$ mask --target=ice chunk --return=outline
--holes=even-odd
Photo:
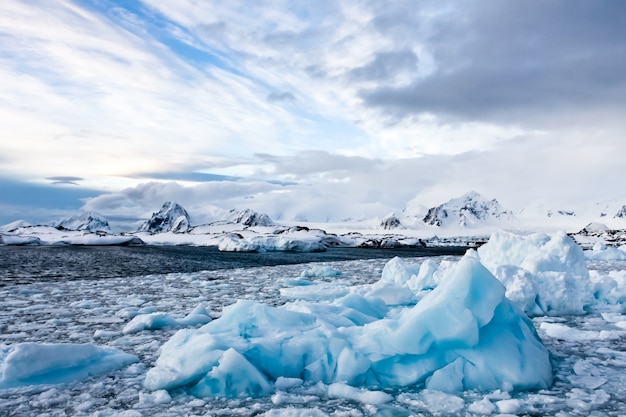
[[[496,407],[489,399],[485,398],[481,400],[473,403],[469,405],[468,410],[471,413],[482,415],[490,415],[495,411]]]
[[[541,329],[545,331],[547,335],[553,338],[575,342],[577,341],[600,340],[616,340],[626,335],[626,331],[616,331],[606,330],[596,331],[575,329],[562,324],[556,323],[543,322],[540,326]]]
[[[337,395],[364,401],[358,388],[410,386],[423,383],[428,388],[453,392],[470,389],[541,389],[552,385],[552,372],[548,354],[538,338],[531,322],[505,298],[503,285],[481,265],[475,253],[463,258],[440,285],[414,306],[391,311],[379,300],[353,294],[330,302],[300,302],[274,307],[243,300],[224,308],[222,316],[198,329],[178,331],[162,348],[160,356],[146,377],[145,386],[152,390],[190,387],[190,391],[197,395],[234,397],[266,394],[274,389],[273,382],[295,379],[313,383],[336,384]]]
[[[245,237],[237,233],[230,233],[221,239],[217,246],[220,251],[243,252],[272,252],[276,251],[291,252],[321,252],[326,251],[326,247],[317,236],[305,236],[299,237],[284,235],[279,236],[273,235],[262,235]]]
[[[504,296],[504,288],[478,261],[473,255],[466,255],[442,284],[399,318],[388,323],[381,321],[366,325],[362,337],[357,337],[356,346],[368,353],[369,357],[381,357],[373,366],[385,384],[394,386],[420,382],[433,375],[429,381],[436,389],[457,390],[461,379],[463,388],[494,389],[510,384],[519,389],[551,385],[551,368],[547,352],[539,340],[531,323]]]
[[[393,284],[399,287],[406,287],[414,292],[426,289],[432,289],[436,287],[440,281],[437,273],[438,267],[437,263],[432,260],[428,259],[419,264],[412,264],[401,258],[396,257],[387,262],[382,272],[382,276],[380,282],[382,284]]]
[[[380,282],[387,284],[394,284],[398,286],[405,286],[410,281],[412,276],[416,276],[420,270],[420,266],[408,263],[401,258],[395,257],[386,263],[383,269]]]
[[[14,345],[5,346],[0,349],[0,388],[6,388],[26,385],[66,383],[85,379],[91,376],[105,373],[126,366],[139,360],[136,356],[125,353],[117,349],[108,347],[101,347],[91,344],[54,344],[22,343]]]
[[[309,300],[315,301],[328,300],[333,300],[347,295],[350,291],[348,283],[344,282],[336,282],[328,283],[322,282],[309,285],[302,285],[294,287],[281,288],[279,291],[282,297],[290,299]]]
[[[463,399],[457,396],[438,391],[426,389],[418,393],[403,393],[398,396],[398,402],[408,405],[419,410],[425,411],[435,416],[442,416],[457,415],[463,410],[465,403]]]
[[[122,332],[125,334],[130,334],[139,332],[145,330],[150,330],[159,329],[167,327],[176,327],[179,322],[169,314],[160,312],[155,312],[157,313],[142,314],[135,317],[123,328]]]
[[[512,415],[518,414],[520,410],[523,406],[523,402],[519,399],[505,399],[496,402],[496,405],[499,412],[505,414],[514,414]]]
[[[322,411],[317,408],[309,408],[305,409],[295,408],[286,408],[282,409],[276,409],[270,410],[260,415],[262,417],[329,417],[329,415]]]
[[[258,397],[267,395],[274,391],[266,377],[255,367],[251,364],[239,353],[235,349],[230,348],[223,353],[216,366],[207,373],[194,387],[191,392],[198,397],[226,397],[228,398],[246,396],[247,397]]]
[[[621,305],[626,304],[626,270],[619,270],[615,271],[609,271],[608,275],[599,273],[598,271],[590,271],[590,276],[594,289],[594,294],[597,300],[604,303],[617,306],[621,311]]]
[[[595,244],[592,250],[588,250],[584,252],[587,259],[594,260],[617,261],[626,261],[626,251],[621,248],[609,247],[608,249],[605,245],[601,245]]]
[[[236,233],[230,233],[225,236],[220,240],[218,244],[218,248],[220,251],[231,252],[257,252],[261,250],[260,247],[259,242],[246,239],[242,236]]]
[[[157,312],[137,315],[126,325],[122,331],[125,334],[136,333],[145,330],[152,330],[164,328],[173,328],[191,326],[209,323],[212,319],[206,310],[203,304],[199,304],[196,308],[183,319],[177,319],[167,313]]]
[[[342,398],[368,404],[382,404],[387,403],[393,400],[393,397],[389,394],[379,391],[372,391],[364,389],[359,389],[343,383],[333,383],[328,388],[328,396],[332,398]]]
[[[341,271],[336,269],[329,266],[321,265],[314,265],[309,268],[301,272],[300,277],[304,278],[311,277],[333,277],[342,275]]]
[[[508,232],[500,231],[493,234],[487,243],[478,249],[480,260],[507,288],[507,295],[528,314],[584,314],[586,307],[594,303],[593,289],[582,249],[568,236],[562,231],[551,236],[541,233],[526,235],[520,235]]]

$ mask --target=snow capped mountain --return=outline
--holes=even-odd
[[[19,228],[31,226],[32,225],[28,222],[20,219],[4,225],[0,227],[0,232],[9,232]]]
[[[101,232],[112,233],[108,221],[104,217],[97,213],[93,212],[84,212],[77,215],[61,219],[54,223],[53,226],[60,230],[86,231],[91,232]]]
[[[615,215],[614,218],[619,218],[626,219],[626,205],[623,205],[618,211]]]
[[[274,224],[268,215],[263,213],[259,213],[255,211],[250,209],[245,209],[247,210],[239,211],[231,210],[231,214],[227,217],[226,221],[234,223],[238,223],[247,226],[273,226]]]
[[[184,233],[188,231],[190,227],[190,219],[186,210],[177,203],[170,201],[164,203],[159,212],[153,213],[152,217],[141,225],[137,231],[140,232],[147,232],[152,234],[157,233],[169,232],[180,233]]]
[[[625,197],[617,197],[600,201],[592,201],[576,204],[571,203],[566,205],[556,206],[545,200],[529,202],[523,209],[515,214],[522,226],[530,228],[545,228],[553,230],[565,230],[571,233],[576,233],[589,223],[603,223],[610,229],[624,229],[626,225],[626,210],[624,206]]]
[[[576,212],[575,211],[561,210],[554,211],[552,210],[548,210],[546,215],[548,216],[546,217],[561,216],[569,216],[571,217],[576,216]]]
[[[496,199],[489,200],[474,191],[472,191],[458,198],[452,199],[445,203],[435,207],[430,208],[423,220],[423,222],[430,225],[442,227],[451,226],[470,227],[492,222],[497,221],[509,221],[514,219],[512,212],[503,209]]]
[[[397,229],[398,228],[403,228],[403,227],[400,221],[397,216],[393,213],[384,218],[381,222],[380,227],[385,230]]]

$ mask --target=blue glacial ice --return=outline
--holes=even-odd
[[[34,343],[20,343],[15,345],[5,346],[0,345],[0,389],[37,384],[50,384],[65,383],[83,380],[91,376],[103,374],[139,361],[138,357],[110,347],[102,347],[87,343],[83,344],[56,344]]]
[[[336,300],[298,301],[275,307],[248,300],[241,300],[225,308],[221,317],[197,329],[181,329],[164,344],[154,367],[148,371],[144,384],[146,388],[154,390],[183,388],[200,397],[233,397],[266,396],[275,391],[276,380],[294,379],[309,383],[321,382],[335,387],[341,395],[360,395],[358,389],[376,389],[415,386],[447,392],[502,389],[507,390],[548,388],[552,383],[552,370],[548,353],[536,334],[532,323],[505,295],[505,288],[480,262],[473,251],[447,271],[440,284],[414,304],[389,306],[380,298],[352,293]],[[394,280],[389,271],[385,279],[401,284],[403,279]]]

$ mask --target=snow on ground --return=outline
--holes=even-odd
[[[360,232],[350,231],[343,234],[329,233],[321,229],[312,229],[300,226],[262,226],[244,227],[240,224],[224,223],[196,227],[185,233],[168,231],[156,233],[138,232],[115,235],[102,232],[96,232],[61,230],[48,226],[27,226],[18,228],[9,232],[0,232],[0,246],[7,245],[79,245],[102,246],[109,245],[126,246],[130,245],[191,246],[217,246],[220,251],[241,252],[321,252],[332,247],[362,247],[387,248],[427,246],[431,247],[452,246],[472,247],[479,243],[484,243],[487,235],[465,236],[450,238],[435,237],[431,232],[403,230],[402,233],[394,233],[384,230],[365,230]]]
[[[419,258],[397,261],[368,260],[133,277],[77,281],[48,281],[0,288],[0,352],[4,352],[0,372],[6,373],[9,353],[20,346],[84,346],[98,358],[113,350],[138,357],[139,361],[78,382],[59,384],[39,384],[0,389],[0,414],[10,416],[143,416],[201,415],[332,416],[489,415],[504,414],[527,415],[626,415],[626,335],[626,261],[584,260],[593,298],[582,297],[583,312],[536,315],[532,322],[551,357],[553,384],[549,387],[527,391],[514,390],[507,384],[494,388],[461,391],[436,384],[425,390],[425,381],[414,386],[349,385],[338,379],[314,379],[288,375],[276,376],[266,385],[268,375],[245,365],[252,355],[237,347],[250,343],[237,332],[233,345],[208,359],[201,350],[195,357],[199,362],[217,361],[196,389],[167,391],[156,385],[146,388],[147,375],[159,366],[158,359],[181,325],[194,328],[177,333],[215,338],[196,327],[212,318],[208,329],[232,331],[224,317],[238,308],[236,302],[270,311],[291,311],[303,326],[313,317],[327,317],[326,330],[346,332],[345,338],[372,358],[399,347],[394,339],[380,350],[373,349],[372,340],[385,340],[377,336],[367,339],[349,334],[351,328],[371,326],[362,336],[376,331],[392,334],[403,326],[402,316],[418,317],[429,309],[412,305],[437,306],[436,299],[449,299],[441,293],[462,294],[458,288],[445,287],[446,277],[454,274],[459,258]],[[519,257],[523,276],[534,285],[539,278],[559,278],[569,273],[581,280],[585,273],[565,239],[554,235],[533,240],[543,251],[552,240],[555,249],[545,257]],[[241,374],[246,376],[258,398],[213,398],[213,393],[236,389]],[[439,381],[455,381],[450,376],[460,371],[455,361]],[[461,266],[477,275],[475,254]],[[61,371],[64,364],[43,363],[51,369]],[[263,332],[263,328],[248,327],[247,332]],[[459,348],[452,343],[446,347],[450,353]],[[127,331],[133,320],[140,325]],[[253,323],[239,316],[242,325]],[[192,359],[182,365],[197,366]]]
[[[120,246],[135,245],[142,245],[144,242],[139,238],[133,235],[118,235],[108,234],[104,232],[95,232],[80,230],[71,230],[59,229],[49,226],[28,226],[21,227],[11,232],[0,233],[0,245],[80,245],[101,246],[116,245]]]

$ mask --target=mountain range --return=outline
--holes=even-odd
[[[594,206],[596,214],[586,212],[582,214],[566,209],[548,209],[541,205],[515,213],[505,208],[494,198],[487,198],[473,190],[463,195],[436,206],[428,208],[421,206],[409,205],[402,210],[400,215],[390,214],[376,224],[369,221],[352,221],[354,228],[392,230],[396,229],[469,230],[479,230],[485,228],[512,228],[539,227],[547,225],[561,226],[563,221],[574,224],[577,232],[586,224],[603,220],[611,220],[619,224],[626,223],[626,205],[620,205],[615,202],[599,203]],[[174,201],[166,202],[133,232],[152,234],[170,232],[179,234],[192,232],[205,225],[192,225],[190,216],[186,209]],[[107,218],[94,212],[86,212],[58,220],[51,225],[59,230],[69,230],[112,234]],[[214,222],[208,225],[237,225],[241,227],[269,227],[277,225],[267,214],[257,212],[251,209],[231,210],[225,218]],[[28,225],[21,221],[16,221],[0,228],[0,231],[6,232]],[[611,215],[611,207],[615,213]],[[285,222],[291,224],[298,222]]]

